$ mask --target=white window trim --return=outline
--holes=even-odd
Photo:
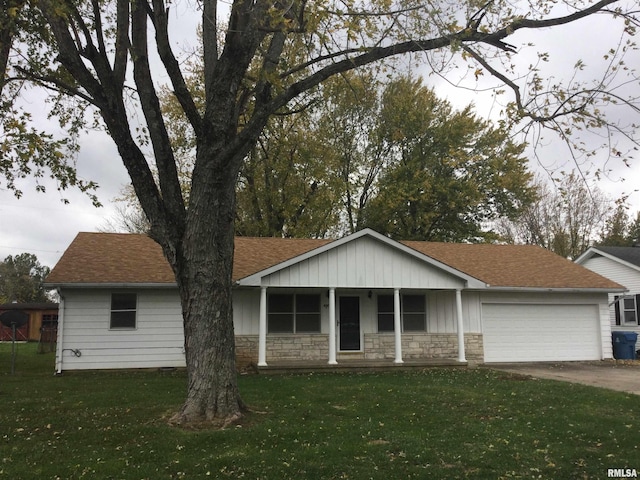
[[[138,313],[139,309],[138,298],[138,294],[134,292],[111,292],[110,297],[109,323],[109,330],[114,331],[133,331],[138,329]],[[112,327],[112,312],[129,312],[133,311],[135,315],[135,325],[132,327]],[[135,295],[135,300],[136,302],[135,309],[112,309],[113,297],[114,294],[128,294]]]

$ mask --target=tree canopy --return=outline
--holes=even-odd
[[[599,239],[596,245],[605,246],[622,246],[631,247],[640,244],[640,210],[633,218],[628,212],[628,207],[623,203],[619,203],[618,205],[606,222]]]
[[[450,241],[485,241],[496,236],[487,227],[499,217],[512,218],[533,200],[534,190],[524,154],[525,145],[512,140],[509,132],[477,117],[471,104],[458,111],[447,101],[438,98],[433,90],[424,86],[422,80],[402,75],[383,81],[368,70],[332,78],[320,87],[311,105],[299,111],[275,116],[269,120],[254,149],[250,151],[240,171],[237,192],[236,234],[251,236],[320,237],[352,233],[366,227],[396,238]],[[126,187],[114,228],[137,232],[148,231],[148,225],[133,191]],[[167,127],[176,148],[188,153],[195,139],[184,130],[184,116]],[[189,169],[180,169],[180,177],[184,195],[188,195]],[[164,97],[163,106],[174,117],[176,110],[172,97]]]
[[[27,2],[10,0],[0,12],[0,64],[5,66],[1,82],[2,140],[0,167],[6,186],[19,190],[13,179],[28,175],[51,175],[59,179],[61,189],[74,184],[89,191],[93,185],[77,180],[73,166],[78,137],[84,128],[95,126],[111,135],[150,225],[150,236],[159,243],[175,275],[183,311],[188,384],[186,401],[174,418],[175,423],[230,422],[240,418],[245,407],[238,392],[235,368],[231,292],[237,178],[248,154],[255,146],[270,118],[284,110],[294,110],[305,104],[309,93],[333,76],[397,56],[422,64],[430,72],[456,81],[454,65],[474,76],[491,75],[509,91],[513,100],[504,111],[511,121],[541,123],[574,140],[580,128],[635,140],[634,122],[617,123],[605,116],[609,107],[630,108],[634,114],[638,112],[637,98],[623,93],[623,87],[637,81],[636,73],[624,64],[624,56],[635,47],[633,37],[639,24],[636,0],[589,0],[513,2],[506,0],[416,2],[412,0],[380,0],[335,2],[203,1],[198,4],[181,2],[178,8],[201,15],[201,44],[203,104],[199,105],[186,82],[186,72],[169,16],[177,5],[158,0],[42,0]],[[619,31],[619,43],[611,46],[607,65],[594,81],[577,82],[570,71],[567,79],[549,82],[533,67],[521,75],[515,71],[513,58],[527,48],[509,43],[516,32],[547,33],[548,29],[570,24],[595,15],[608,19],[607,29]],[[195,150],[188,201],[182,193],[176,152],[167,133],[167,120],[160,107],[159,84],[167,81],[195,136]],[[29,86],[51,92],[49,111],[67,131],[60,139],[32,125],[27,106],[17,101]]]
[[[50,270],[49,267],[42,266],[35,255],[27,253],[23,253],[18,255],[6,257],[0,264],[0,303],[7,303],[16,302],[21,303],[42,302],[46,302],[50,301],[43,286],[44,281]]]
[[[449,102],[438,100],[434,92],[422,86],[421,82],[405,79],[391,84],[385,92],[381,114],[382,136],[389,145],[387,167],[381,172],[375,195],[365,206],[363,225],[399,239],[415,239],[435,241],[477,241],[488,238],[492,234],[486,231],[486,224],[500,217],[512,218],[534,199],[533,188],[528,185],[532,177],[527,168],[527,160],[523,155],[524,145],[512,142],[508,132],[478,118],[470,106],[455,112]]]
[[[541,176],[536,179],[536,200],[511,220],[502,218],[498,223],[497,231],[509,242],[539,245],[552,251],[566,258],[575,259],[595,243],[598,237],[612,217],[616,203],[595,186],[590,187],[576,171],[569,173],[553,184],[544,181]]]

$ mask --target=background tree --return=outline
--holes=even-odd
[[[242,236],[323,237],[329,232],[339,235],[355,232],[367,226],[398,238],[434,240],[479,240],[491,238],[493,234],[484,230],[487,222],[502,215],[511,216],[532,198],[526,161],[522,154],[525,145],[512,142],[507,132],[477,118],[471,104],[459,112],[423,85],[421,80],[403,76],[383,82],[370,70],[342,75],[324,83],[312,104],[295,112],[272,117],[240,170],[237,194],[236,233]],[[124,203],[110,229],[139,232],[149,228],[133,191],[129,189],[121,198]],[[184,117],[170,123],[169,132],[174,142],[187,153],[194,140],[183,133]],[[175,101],[169,97],[165,106],[174,117]],[[180,182],[187,186],[189,173],[185,170]],[[407,211],[407,201],[413,203]]]
[[[371,69],[363,69],[356,72],[349,72],[329,80],[322,87],[322,96],[314,115],[315,121],[312,128],[313,135],[321,146],[319,153],[326,166],[325,176],[334,194],[334,202],[339,210],[339,224],[335,225],[334,231],[342,233],[352,233],[363,228],[362,214],[365,206],[371,198],[375,185],[380,173],[390,161],[388,157],[390,147],[380,135],[380,122],[381,98],[385,83],[378,78],[381,73]]]
[[[636,217],[632,218],[628,213],[628,208],[624,203],[619,202],[616,209],[607,220],[597,245],[606,246],[635,246],[640,240],[640,212],[637,212]]]
[[[161,247],[174,273],[182,306],[188,379],[186,402],[172,420],[178,424],[197,424],[209,421],[232,422],[241,417],[244,406],[237,387],[232,309],[232,275],[237,178],[248,153],[254,148],[269,119],[331,77],[391,57],[416,52],[422,62],[443,76],[451,73],[447,66],[469,61],[473,71],[491,74],[512,91],[514,102],[506,111],[515,121],[534,120],[564,133],[577,125],[614,133],[622,128],[603,117],[607,106],[619,102],[633,107],[634,98],[622,98],[615,90],[635,74],[619,67],[639,23],[636,2],[627,0],[569,1],[554,9],[555,2],[514,3],[507,0],[421,3],[409,0],[330,3],[298,1],[284,2],[232,0],[221,45],[218,41],[222,10],[216,0],[207,0],[190,8],[202,14],[203,104],[199,106],[187,84],[169,32],[169,6],[162,0],[127,1],[41,0],[21,5],[17,12],[25,26],[13,37],[0,108],[19,125],[27,124],[15,99],[25,81],[54,93],[50,111],[69,132],[70,143],[88,122],[96,122],[113,138],[151,228],[149,234]],[[610,29],[620,29],[623,47],[613,51],[607,69],[594,83],[569,82],[546,87],[542,75],[532,69],[522,78],[511,68],[517,50],[506,38],[523,29],[533,32],[571,23],[596,14],[611,16]],[[158,97],[160,79],[167,79],[195,137],[195,153],[188,199],[182,193],[176,157]],[[23,156],[2,150],[3,175],[28,175],[36,167],[64,180],[69,171],[61,146],[42,139],[52,148],[43,155]],[[150,49],[156,50],[163,72],[151,66]],[[13,130],[5,121],[3,138]],[[305,54],[291,57],[291,51]]]
[[[19,303],[42,302],[46,302],[50,301],[43,287],[43,283],[50,270],[49,267],[42,266],[35,255],[27,253],[23,253],[15,256],[7,256],[0,265],[0,303],[10,303],[15,301]]]
[[[119,233],[123,232],[127,233],[146,234],[150,231],[150,223],[140,205],[133,189],[130,185],[126,185],[121,190],[121,195],[114,200],[115,204],[115,214],[111,217],[106,219],[104,223],[98,227],[98,231],[108,233]]]
[[[629,240],[630,246],[635,246],[640,244],[640,210],[636,215],[636,216],[630,224],[627,232],[627,237]]]
[[[389,147],[389,158],[376,186],[376,192],[365,207],[363,224],[395,238],[440,241],[463,241],[487,239],[492,234],[484,231],[487,223],[502,216],[512,217],[533,199],[533,191],[528,184],[531,178],[523,152],[525,145],[512,143],[509,133],[475,117],[471,105],[456,112],[448,101],[439,100],[433,91],[423,86],[420,81],[405,78],[390,84],[384,92],[380,117],[380,135]]]
[[[310,128],[310,108],[296,113],[276,116],[270,120],[255,146],[249,153],[240,171],[237,193],[238,203],[236,225],[237,234],[255,236],[300,237],[322,238],[338,222],[333,192],[328,183],[326,160],[314,132]]]
[[[556,185],[551,186],[540,177],[536,178],[537,200],[529,206],[514,220],[503,219],[499,221],[498,231],[508,242],[540,245],[566,258],[575,259],[594,243],[615,209],[615,202],[596,187],[589,188],[581,176],[573,172],[559,179]]]

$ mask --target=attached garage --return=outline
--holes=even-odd
[[[594,304],[577,305],[573,304],[556,305],[552,304],[513,304],[483,303],[482,314],[485,362],[565,361],[596,360],[603,359],[600,332],[600,318],[598,305]]]

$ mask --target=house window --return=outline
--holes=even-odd
[[[394,301],[392,295],[378,295],[377,299],[378,307],[378,332],[394,332]]]
[[[268,302],[268,333],[316,333],[320,332],[320,295],[316,294],[270,294]]]
[[[616,325],[638,325],[640,316],[639,314],[640,300],[640,295],[633,296],[626,296],[622,297],[616,296],[615,309]]]
[[[426,304],[424,295],[403,295],[401,297],[401,312],[402,330],[407,332],[414,331],[426,331]],[[394,301],[392,295],[378,295],[378,332],[394,332]]]
[[[402,308],[403,330],[406,331],[425,331],[425,323],[426,316],[425,299],[425,295],[402,295]]]
[[[113,329],[136,329],[136,323],[137,295],[134,293],[113,293],[111,297],[111,305],[110,328]]]
[[[58,314],[43,314],[42,317],[42,326],[45,327],[56,327],[56,326],[58,322]]]
[[[296,316],[295,320],[296,332],[320,332],[320,295],[308,294],[296,295]]]

